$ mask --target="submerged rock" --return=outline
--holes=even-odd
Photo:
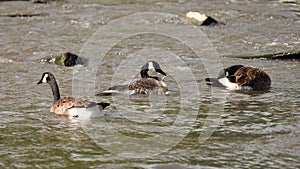
[[[82,58],[81,58],[75,54],[73,54],[69,52],[67,52],[55,57],[49,57],[41,60],[41,62],[54,63],[58,65],[64,66],[68,67],[78,65],[84,65],[82,64],[86,63],[86,59]]]
[[[198,12],[188,12],[184,14],[183,17],[184,18],[189,21],[195,25],[202,26],[211,26],[218,25],[219,23],[219,22],[210,16],[208,16],[204,14],[202,14]]]
[[[296,4],[294,3],[300,3],[300,1],[298,2],[296,1],[298,0],[279,0],[279,2],[286,3],[291,3]]]
[[[251,59],[259,58],[274,59],[300,59],[300,50],[295,50],[297,51],[284,52],[272,54],[268,54],[252,56],[228,56],[234,58]]]
[[[51,2],[52,1],[56,1],[54,0],[30,0],[34,3],[43,4],[47,4]]]
[[[34,14],[28,13],[15,13],[11,14],[8,14],[0,15],[2,17],[31,17],[42,16],[46,16],[49,14],[43,13],[32,13]]]

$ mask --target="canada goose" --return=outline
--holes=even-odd
[[[95,96],[105,96],[110,95],[115,93],[119,93],[119,91],[128,91],[130,95],[137,94],[143,94],[147,95],[152,94],[159,94],[166,93],[168,89],[166,83],[165,85],[164,79],[156,76],[152,76],[147,73],[151,70],[152,70],[165,76],[167,76],[167,74],[161,69],[159,64],[155,61],[150,61],[143,65],[140,72],[141,78],[135,79],[133,79],[129,81],[123,82],[117,85],[110,87],[108,90],[98,94]]]
[[[270,89],[271,84],[271,80],[269,76],[263,71],[257,68],[251,67],[245,67],[242,65],[234,65],[232,66],[221,70],[218,77],[216,78],[206,78],[205,80],[208,85],[216,86],[221,87],[221,86],[226,87],[231,90],[266,90]]]
[[[78,113],[79,113],[78,109],[81,108],[90,108],[98,106],[99,110],[100,108],[99,114],[101,110],[110,105],[109,103],[99,103],[93,102],[91,98],[87,97],[79,97],[75,98],[71,97],[65,97],[61,98],[60,95],[59,88],[56,81],[55,77],[50,73],[48,72],[44,72],[40,81],[36,84],[47,83],[48,83],[51,87],[54,98],[54,102],[50,109],[50,112],[61,115],[72,117],[79,117]]]

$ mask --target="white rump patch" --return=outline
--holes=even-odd
[[[151,70],[155,70],[154,65],[153,67],[153,62],[148,62],[148,69]]]
[[[46,75],[45,73],[42,81],[43,83],[47,83],[47,79],[49,75],[46,73]]]
[[[69,116],[71,118],[75,118],[81,120],[90,120],[88,119],[96,117],[100,117],[104,116],[100,113],[102,112],[99,106],[92,106],[94,107],[84,108],[73,108],[68,110]]]
[[[70,118],[71,116],[71,118],[75,116],[78,116],[78,113],[76,108],[72,108],[68,110],[68,114]]]
[[[115,94],[120,92],[117,90],[107,90],[102,93],[110,93]]]
[[[239,90],[242,88],[240,86],[235,83],[230,82],[228,79],[229,78],[224,77],[226,78],[220,78],[218,81],[224,86],[231,90]]]

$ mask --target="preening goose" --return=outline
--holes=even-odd
[[[221,70],[218,77],[216,78],[206,78],[205,80],[208,85],[222,87],[222,86],[228,88],[226,89],[235,90],[266,90],[270,89],[271,83],[271,79],[268,74],[258,68],[250,67],[245,67],[242,65],[234,65],[222,70]]]

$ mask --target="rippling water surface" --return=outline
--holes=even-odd
[[[215,69],[216,75],[220,67],[216,64],[207,65],[190,56],[193,52],[177,41],[173,42],[169,37],[148,34],[132,37],[122,41],[109,51],[104,62],[96,70],[91,62],[86,66],[67,68],[39,62],[41,58],[57,55],[68,51],[79,54],[85,43],[98,29],[119,18],[138,12],[158,12],[174,14],[163,21],[175,27],[189,25],[180,19],[183,12],[198,11],[208,14],[227,24],[214,27],[200,27],[220,56],[235,55],[253,55],[294,50],[299,50],[299,5],[287,4],[274,1],[137,1],[59,1],[48,4],[34,4],[30,2],[0,2],[1,37],[0,66],[0,111],[1,115],[0,130],[0,168],[61,168],[65,167],[76,168],[299,168],[300,149],[299,144],[300,93],[299,86],[300,63],[296,60],[266,60],[262,59],[246,60],[221,57],[223,67],[235,64],[240,64],[260,67],[272,77],[272,89],[267,93],[248,93],[232,92],[221,89],[211,89],[204,83],[204,78],[208,76],[207,69]],[[131,54],[143,58],[150,55],[153,59],[160,59],[162,68],[169,74],[167,82],[171,91],[171,95],[146,97],[138,96],[129,98],[120,96],[99,98],[93,97],[96,101],[109,101],[112,105],[104,110],[105,116],[90,122],[84,122],[59,116],[49,113],[49,108],[53,100],[49,86],[36,84],[44,71],[53,72],[58,82],[62,96],[85,94],[92,96],[108,87],[111,83],[126,78],[113,73],[133,69],[133,76],[139,76],[138,72],[143,62],[130,63],[130,67],[122,67],[121,59]],[[165,57],[151,56],[151,50],[155,51],[157,47],[164,47]],[[192,82],[189,76],[180,73],[187,67],[192,67],[194,78]],[[25,17],[7,17],[17,13],[37,14],[41,16]],[[156,47],[149,51],[139,49],[150,45]],[[203,48],[203,57],[212,51]],[[173,52],[182,57],[174,56],[174,60],[170,61]],[[109,32],[105,32],[108,36],[115,37]],[[75,76],[83,71],[84,76]],[[187,65],[183,64],[180,59],[186,61]],[[100,128],[93,129],[94,124]],[[159,17],[156,22],[162,22]],[[138,42],[140,47],[134,47]]]

